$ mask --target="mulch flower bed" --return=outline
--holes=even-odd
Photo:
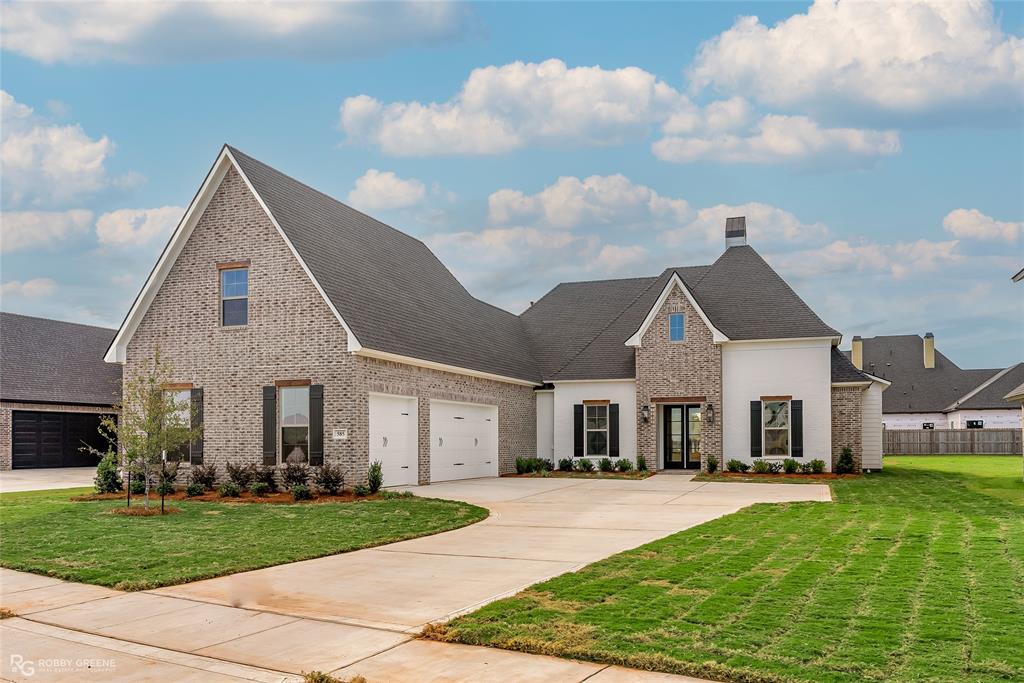
[[[575,478],[598,479],[632,479],[639,480],[647,478],[656,474],[650,471],[606,472],[595,471],[591,472],[575,471],[552,470],[541,473],[535,472],[520,474],[513,473],[500,475],[501,477],[518,478]]]
[[[717,472],[712,474],[702,473],[699,476],[703,479],[756,479],[761,480],[784,479],[808,481],[846,479],[854,479],[859,478],[863,475],[857,474],[838,474],[834,473],[806,474],[767,473],[741,472]]]
[[[313,500],[301,501],[295,501],[290,492],[274,492],[260,497],[254,496],[247,491],[243,491],[238,497],[221,497],[215,489],[207,492],[200,496],[188,497],[184,491],[178,491],[164,497],[164,501],[235,503],[293,504],[300,503],[348,503],[369,500],[376,500],[382,498],[380,493],[360,497],[349,491],[336,495],[323,494],[315,496]],[[115,500],[126,501],[127,497],[123,491],[119,493],[95,493],[72,497],[72,501],[92,501]],[[132,494],[132,510],[137,503],[141,507],[144,498],[143,494]],[[156,505],[159,511],[160,496],[150,493],[150,506]]]

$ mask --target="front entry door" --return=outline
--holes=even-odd
[[[663,409],[663,440],[664,468],[669,469],[699,469],[701,460],[700,451],[701,429],[701,419],[700,406],[672,405],[665,405]]]

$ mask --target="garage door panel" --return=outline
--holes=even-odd
[[[12,411],[12,466],[17,469],[26,468],[49,468],[75,466],[94,466],[97,462],[96,456],[80,450],[86,444],[105,451],[106,443],[99,433],[100,416],[92,413],[68,413],[45,411]]]
[[[450,480],[496,476],[498,472],[496,440],[493,434],[496,427],[497,406],[431,401],[431,482]]]
[[[370,407],[370,461],[381,461],[385,486],[414,485],[418,483],[418,430],[416,404],[416,398],[371,394],[369,403]]]

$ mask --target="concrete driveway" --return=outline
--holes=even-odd
[[[414,636],[427,623],[451,618],[555,575],[574,570],[599,559],[732,512],[755,502],[830,501],[828,486],[783,484],[701,483],[682,475],[659,475],[642,481],[508,478],[460,481],[415,488],[417,495],[468,501],[491,510],[489,519],[463,529],[366,550],[295,563],[142,593],[125,594],[72,584],[34,587],[31,579],[15,579],[20,591],[3,590],[5,605],[25,618],[24,623],[42,624],[270,671],[293,673],[314,669],[333,671],[344,678],[362,674],[372,681],[451,681],[502,680],[514,666],[519,680],[641,680],[639,673],[609,670],[599,665],[415,640]]]
[[[0,493],[93,486],[96,467],[91,467],[22,469],[0,472]]]

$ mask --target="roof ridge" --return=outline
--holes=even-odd
[[[0,311],[0,315],[6,315],[45,321],[67,325],[71,325],[112,332],[117,332],[117,328],[110,328],[98,325],[77,322],[24,314],[7,311]]]
[[[954,410],[961,404],[966,402],[971,398],[975,396],[985,389],[998,381],[1022,364],[1019,362],[1003,369],[999,370],[965,394],[955,400],[945,410]]]

